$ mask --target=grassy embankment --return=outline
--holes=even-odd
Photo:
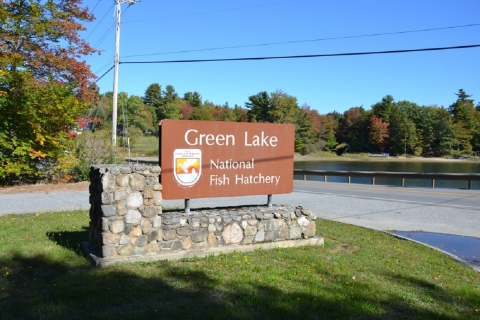
[[[142,135],[135,138],[135,142],[131,145],[130,156],[133,157],[147,157],[158,156],[159,152],[159,139],[154,136],[146,136]],[[128,156],[128,150],[124,149],[125,156]]]
[[[473,270],[432,249],[379,232],[328,221],[317,221],[317,233],[325,238],[325,246],[283,249],[206,257],[208,258],[117,265],[104,268],[93,268],[81,254],[80,243],[88,239],[88,211],[72,211],[68,212],[0,216],[0,318],[5,319],[147,319],[151,318],[214,319],[224,318],[233,319],[367,319],[378,318],[401,319],[478,319],[480,315],[480,275]]]

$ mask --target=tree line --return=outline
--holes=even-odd
[[[143,131],[158,130],[157,125],[160,120],[165,119],[270,123],[283,123],[295,125],[295,151],[304,154],[326,151],[364,153],[387,153],[391,155],[436,156],[468,155],[480,150],[480,102],[475,106],[472,97],[460,88],[450,106],[421,106],[413,102],[404,100],[396,102],[389,94],[366,110],[361,106],[352,107],[341,114],[335,111],[322,115],[315,109],[306,104],[299,106],[297,98],[280,90],[270,93],[263,91],[248,97],[244,105],[230,107],[227,103],[220,105],[207,101],[202,101],[202,95],[196,91],[187,92],[180,96],[170,84],[163,89],[157,82],[148,86],[143,97],[128,94],[124,92],[119,94],[119,124],[138,128]],[[111,110],[112,92],[99,95],[98,104],[92,106],[89,112],[107,123],[111,121]]]

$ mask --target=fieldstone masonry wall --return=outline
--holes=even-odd
[[[191,251],[233,245],[248,245],[279,241],[311,238],[315,236],[315,215],[301,207],[286,206],[260,207],[238,207],[192,211],[188,214],[181,211],[162,212],[162,186],[159,182],[160,166],[128,165],[106,165],[104,166],[92,166],[90,174],[90,223],[89,240],[90,244],[102,258],[114,258],[182,251]]]

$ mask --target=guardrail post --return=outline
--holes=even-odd
[[[432,188],[435,188],[435,179],[432,178]]]
[[[324,182],[327,182],[328,178],[327,180],[327,175],[325,175],[324,178]]]
[[[372,185],[375,185],[375,177],[372,177]]]
[[[405,178],[402,178],[401,181],[401,186],[404,187],[405,187]]]
[[[348,182],[350,185],[351,181],[351,176],[348,176]]]

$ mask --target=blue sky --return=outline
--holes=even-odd
[[[245,0],[241,1],[221,0],[143,0],[133,5],[122,4],[120,54],[120,62],[211,59],[323,54],[445,47],[480,44],[480,0],[474,0],[338,0],[332,1],[310,0]],[[237,104],[243,107],[248,97],[262,91],[272,92],[279,90],[296,97],[300,106],[306,104],[323,114],[334,111],[343,112],[349,108],[362,105],[367,110],[386,95],[392,95],[396,101],[407,100],[422,105],[448,106],[455,101],[458,90],[462,87],[478,103],[480,99],[480,47],[468,49],[378,55],[249,61],[153,64],[121,64],[119,71],[119,90],[142,97],[149,84],[172,85],[180,96],[189,91],[198,91],[203,99],[218,104],[228,103],[232,107]],[[97,19],[85,26],[89,29],[81,34],[95,48],[102,50],[102,55],[89,56],[86,60],[95,74],[100,77],[113,65],[115,34],[114,0],[85,0],[83,4],[92,9]],[[97,82],[102,93],[113,90],[113,69]],[[426,29],[442,29],[419,32]]]

